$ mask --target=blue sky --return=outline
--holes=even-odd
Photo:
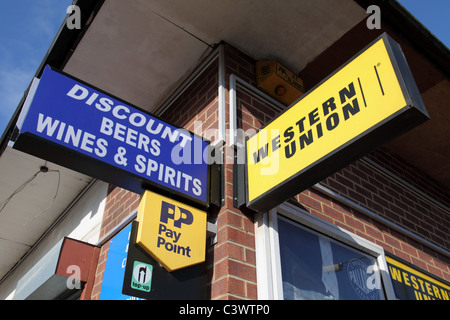
[[[17,107],[26,89],[31,81],[53,40],[66,15],[66,10],[73,0],[2,0],[2,8],[0,15],[0,74],[0,135],[2,134],[13,113]],[[406,8],[446,45],[450,48],[450,23],[447,16],[450,11],[450,0],[400,0],[399,2]]]
[[[409,11],[428,29],[450,49],[450,22],[448,18],[450,10],[450,0],[397,0]]]
[[[66,11],[72,0],[2,0],[2,7],[0,14],[0,130],[0,137],[11,117],[44,57],[66,15]]]

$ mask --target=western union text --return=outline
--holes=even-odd
[[[389,265],[389,270],[393,281],[396,281],[414,289],[414,293],[416,300],[450,300],[450,292],[444,288],[411,273],[396,267],[392,265]]]
[[[359,77],[356,81],[351,82],[337,93],[337,97],[331,96],[321,104],[310,111],[307,115],[297,119],[293,119],[292,125],[286,128],[282,134],[282,136],[278,135],[273,138],[259,149],[253,153],[253,160],[255,164],[267,157],[269,153],[274,152],[281,148],[284,153],[286,159],[289,159],[299,151],[304,149],[325,135],[335,129],[342,123],[357,115],[361,110],[361,105],[366,106]],[[358,101],[357,88],[359,88],[361,94]]]

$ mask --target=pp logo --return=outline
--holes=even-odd
[[[181,207],[178,207],[178,211],[180,212],[179,218],[175,219],[176,209],[177,207],[173,204],[168,203],[164,201],[162,201],[161,212],[161,217],[160,221],[166,224],[167,224],[169,219],[173,220],[173,223],[174,227],[181,228],[182,224],[189,225],[193,224],[193,216],[191,212]]]

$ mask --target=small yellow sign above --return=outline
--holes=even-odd
[[[136,243],[146,251],[166,269],[170,272],[197,264],[205,261],[206,234],[207,222],[207,216],[206,212],[200,210],[182,203],[149,191],[146,191],[142,196],[138,211],[137,220],[139,224],[138,229]]]
[[[261,212],[272,208],[324,178],[389,140],[428,119],[427,113],[414,80],[399,45],[392,40],[387,34],[383,34],[358,55],[311,90],[279,116],[246,141],[247,185],[247,207]]]

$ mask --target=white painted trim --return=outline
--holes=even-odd
[[[32,103],[34,99],[34,97],[40,82],[40,79],[39,79],[35,77],[32,82],[31,86],[26,99],[24,103],[18,119],[16,125],[17,126],[20,131],[21,129],[24,121],[27,115]]]
[[[274,290],[273,295],[274,299],[279,300],[283,300],[284,296],[283,291],[283,285],[281,267],[280,249],[278,231],[278,220],[277,216],[278,214],[277,209],[272,209],[269,213],[269,223],[270,249],[272,260],[271,258],[273,286]]]
[[[386,260],[385,256],[383,251],[383,254],[381,254],[376,258],[380,273],[382,282],[385,290],[386,299],[391,300],[396,300],[396,298],[394,290]]]
[[[226,130],[226,114],[225,87],[225,57],[224,46],[225,45],[221,44],[218,49],[219,50],[218,57],[219,55],[218,78],[218,135],[216,144],[221,145],[225,144]]]
[[[230,132],[229,137],[229,144],[232,148],[237,142],[237,138],[236,134],[237,130],[237,109],[236,102],[237,104],[236,91],[236,77],[233,73],[229,77],[229,128]]]
[[[269,234],[268,217],[266,213],[259,213],[255,215],[255,220],[254,224],[255,228],[255,247],[256,251],[257,293],[258,300],[272,300],[273,298],[272,276],[270,248],[270,244],[269,242],[270,238]]]

